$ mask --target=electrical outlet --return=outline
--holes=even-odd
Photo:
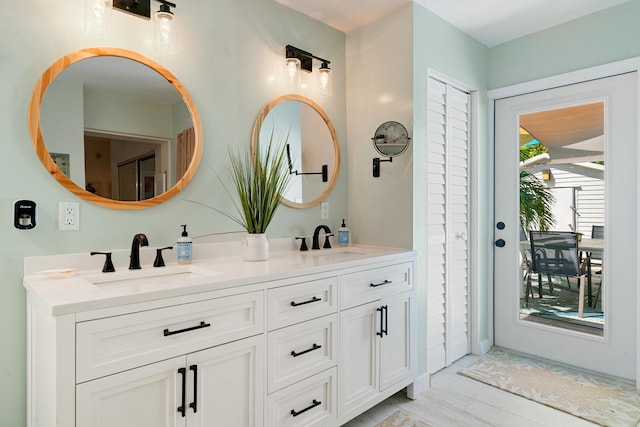
[[[80,220],[79,213],[79,203],[75,202],[59,202],[59,210],[58,221],[59,231],[75,231],[80,229],[79,224]]]
[[[322,202],[321,205],[321,213],[320,218],[324,220],[327,219],[329,219],[329,203],[327,202]]]

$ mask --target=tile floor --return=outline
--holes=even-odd
[[[344,427],[372,427],[399,409],[413,414],[427,424],[436,427],[461,426],[489,426],[522,427],[542,426],[549,427],[571,427],[594,426],[594,424],[529,400],[456,374],[458,370],[474,362],[480,356],[468,355],[447,368],[440,371],[432,376],[430,389],[420,394],[416,400],[412,401],[406,398],[404,392],[400,392],[344,425]]]

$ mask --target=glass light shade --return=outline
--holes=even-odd
[[[175,29],[173,23],[174,17],[173,13],[160,10],[154,14],[154,24],[155,40],[156,46],[161,53],[172,55],[176,53]]]
[[[96,35],[103,35],[111,31],[112,0],[85,0],[85,13],[84,26],[85,32]]]
[[[332,96],[332,92],[331,69],[323,65],[319,70],[319,74],[320,88],[321,94],[325,96]]]
[[[300,74],[300,70],[301,64],[299,59],[295,58],[286,58],[286,70],[288,83],[291,89],[298,90],[300,86],[300,81],[301,79]]]

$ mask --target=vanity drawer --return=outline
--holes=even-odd
[[[410,291],[413,287],[412,262],[405,263],[372,269],[365,271],[343,275],[340,279],[341,301],[341,308],[343,309],[367,303],[389,295],[394,295],[401,292]]]
[[[114,317],[76,323],[76,382],[80,383],[95,378],[180,355],[258,334],[264,332],[263,317],[263,291],[243,294],[172,306]]]
[[[267,323],[268,329],[272,330],[322,316],[337,312],[337,277],[332,277],[324,279],[312,281],[267,290],[267,307],[268,318]]]
[[[323,372],[268,396],[266,425],[271,426],[285,427],[302,426],[309,427],[314,426],[337,425],[336,367]]]
[[[337,314],[333,314],[268,333],[268,392],[270,393],[336,365],[337,361]]]

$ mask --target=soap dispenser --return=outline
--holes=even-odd
[[[338,231],[338,245],[341,246],[348,246],[350,243],[350,232],[345,223],[345,219],[343,219],[342,224]]]
[[[192,239],[189,237],[186,229],[187,225],[185,224],[180,226],[183,227],[183,230],[180,237],[178,238],[176,246],[177,248],[177,260],[178,264],[188,264],[192,262]]]

